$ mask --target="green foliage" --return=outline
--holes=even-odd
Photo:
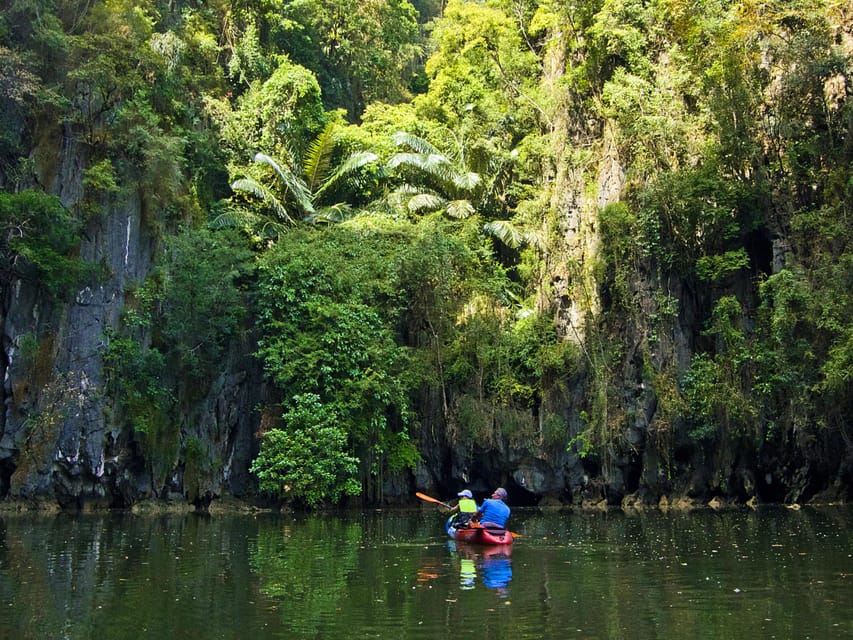
[[[160,381],[164,390],[182,386],[190,398],[205,393],[207,384],[220,373],[232,341],[241,340],[241,327],[247,311],[242,290],[251,271],[251,254],[240,235],[229,231],[212,231],[201,229],[169,237],[164,252],[160,255],[156,267],[144,285],[134,290],[124,311],[125,339],[130,345],[142,335],[151,335],[151,345],[147,348],[140,344],[135,345],[140,354],[132,360],[149,356],[161,362]],[[130,367],[117,372],[129,385],[145,389],[148,385],[144,378],[147,367]]]
[[[321,231],[295,229],[287,240],[266,253],[260,264],[259,319],[265,335],[258,350],[268,376],[286,397],[314,393],[336,418],[362,463],[363,480],[369,488],[368,478],[380,474],[387,464],[411,464],[412,456],[407,450],[405,430],[409,419],[409,383],[406,370],[409,352],[395,342],[395,328],[399,320],[398,291],[394,272],[387,270],[399,248],[392,237],[384,234],[363,234],[352,228],[337,226]]]
[[[845,329],[845,334],[838,339],[829,350],[828,357],[822,367],[824,379],[819,385],[819,389],[839,398],[846,398],[853,382],[853,329],[849,326]]]
[[[104,162],[111,163],[115,185],[131,190],[138,187],[151,229],[159,229],[176,212],[193,215],[197,212],[195,197],[211,202],[211,177],[222,170],[220,153],[216,148],[215,133],[201,117],[201,90],[222,90],[223,75],[215,68],[191,65],[211,60],[199,54],[198,46],[204,35],[193,32],[192,12],[170,14],[167,25],[162,25],[159,2],[98,1],[87,4],[17,2],[4,18],[14,32],[14,49],[24,51],[23,57],[12,60],[11,71],[20,87],[10,98],[14,104],[7,127],[3,126],[0,137],[16,129],[15,149],[26,143],[29,147],[19,155],[31,158],[26,170],[9,170],[15,159],[2,159],[2,170],[28,185],[35,176],[43,184],[51,184],[56,178],[58,155],[52,147],[62,134],[74,142],[69,151],[85,148],[83,169],[91,180],[88,163],[105,168]],[[86,220],[97,218],[99,208],[109,203],[99,201],[93,184],[79,205]]]
[[[383,158],[389,158],[398,147],[393,140],[394,134],[399,131],[405,131],[417,136],[431,139],[430,131],[442,128],[438,123],[430,122],[419,116],[411,103],[393,105],[376,102],[367,106],[362,114],[360,123],[341,129],[341,137],[346,148],[369,148]]]
[[[419,111],[428,118],[445,123],[460,138],[467,141],[483,141],[494,128],[507,132],[511,139],[518,140],[538,118],[545,117],[542,108],[537,102],[534,81],[539,76],[539,62],[524,40],[515,17],[507,13],[496,3],[476,3],[451,0],[446,6],[442,17],[436,21],[433,34],[434,52],[427,61],[426,72],[430,79],[429,92],[414,99]]]
[[[357,479],[358,459],[348,454],[347,434],[333,408],[322,403],[317,394],[305,394],[292,397],[292,407],[283,417],[286,429],[272,429],[264,434],[259,454],[252,464],[251,471],[257,475],[261,490],[276,497],[297,499],[314,508],[327,499],[335,503],[344,495],[359,495],[361,486]]]
[[[214,378],[220,372],[224,354],[228,352],[231,341],[240,340],[240,330],[247,312],[244,296],[241,290],[251,269],[251,254],[239,235],[227,232],[213,232],[202,229],[170,237],[151,284],[155,287],[158,315],[155,323],[154,344],[163,350],[189,388],[198,387],[198,383]]]
[[[604,114],[618,122],[620,142],[631,159],[631,177],[638,182],[666,171],[694,166],[696,158],[706,154],[710,139],[708,118],[706,112],[690,110],[689,105],[696,100],[698,78],[692,73],[686,59],[678,48],[673,48],[669,57],[659,61],[646,58],[635,62],[630,70],[619,67],[602,87],[602,100]],[[632,51],[628,56],[636,57]]]
[[[510,446],[518,448],[529,446],[533,443],[540,444],[537,420],[530,411],[512,406],[500,405],[496,407],[494,420],[497,428],[502,437],[500,442],[507,442]]]
[[[107,332],[104,358],[107,387],[115,399],[117,417],[131,428],[140,445],[156,487],[162,486],[166,476],[179,461],[181,430],[174,418],[178,398],[197,398],[207,392],[209,382],[219,374],[231,341],[239,338],[239,329],[246,312],[240,286],[249,269],[247,264],[250,254],[237,234],[199,230],[171,237],[156,269],[144,285],[133,292],[124,313],[124,333]],[[185,451],[190,469],[189,483],[198,485],[202,476],[215,466],[212,460],[195,459]],[[143,337],[151,335],[150,343]]]
[[[504,336],[505,342],[502,346],[506,351],[505,362],[508,366],[495,382],[497,399],[523,407],[530,407],[538,405],[542,391],[553,386],[557,380],[564,380],[571,376],[577,366],[578,355],[576,346],[570,342],[559,338],[553,320],[536,314],[526,314],[519,318]]]
[[[600,462],[606,468],[613,464],[614,452],[624,445],[623,437],[626,407],[619,397],[618,364],[623,356],[623,343],[615,338],[596,331],[591,333],[581,346],[584,358],[583,367],[584,379],[586,384],[583,408],[579,410],[580,428],[575,432],[570,432],[568,450],[577,452],[579,456]]]
[[[829,437],[820,427],[841,424],[850,404],[849,384],[842,372],[847,357],[850,269],[849,244],[849,154],[839,153],[838,136],[849,136],[849,105],[838,99],[837,80],[850,66],[842,61],[826,27],[832,14],[822,2],[798,8],[795,19],[789,5],[750,6],[733,13],[712,4],[688,6],[681,2],[649,5],[604,4],[590,31],[606,81],[602,86],[603,113],[619,123],[620,151],[627,167],[626,202],[608,206],[601,214],[602,264],[599,272],[615,329],[624,326],[626,312],[647,330],[648,341],[660,349],[653,322],[661,306],[644,289],[646,270],[687,285],[682,304],[710,309],[705,334],[713,342],[702,344],[682,378],[680,394],[666,392],[670,426],[677,426],[684,417],[687,435],[708,451],[739,441],[756,443],[782,433],[808,451],[811,443]],[[788,268],[770,275],[770,248],[744,242],[755,229],[754,239],[773,238],[773,270],[784,259]],[[747,268],[768,272],[754,289],[744,285]],[[651,366],[649,378],[657,381],[668,369],[658,361]],[[653,312],[639,319],[635,309]]]
[[[463,394],[457,405],[460,441],[473,441],[497,444],[499,434],[522,443],[546,438],[535,425],[534,415],[543,409],[543,398],[550,393],[564,389],[566,381],[579,370],[579,354],[577,345],[558,337],[553,319],[529,312],[521,312],[511,321],[503,308],[480,293],[469,305],[464,317],[449,333],[447,346],[443,347],[443,368],[449,382]],[[549,432],[547,440],[552,443],[559,435]]]
[[[655,35],[648,32],[648,25],[652,22],[649,15],[651,6],[638,0],[604,0],[587,32],[601,51],[601,55],[611,58],[610,65],[621,64],[630,67],[642,69],[649,62],[648,53],[650,36]]]
[[[319,86],[312,72],[286,58],[281,58],[271,76],[263,82],[254,81],[248,91],[237,99],[235,108],[228,99],[208,100],[208,110],[220,126],[221,139],[234,163],[241,163],[260,151],[275,157],[286,155],[290,149],[301,149],[327,124]]]
[[[135,124],[128,122],[128,114],[124,110],[127,101],[143,105],[150,89],[144,78],[145,73],[156,73],[157,61],[152,50],[144,44],[151,37],[154,23],[151,3],[134,3],[124,0],[95,3],[87,14],[83,15],[80,33],[71,37],[70,62],[66,81],[71,87],[73,98],[80,106],[71,112],[74,124],[87,143],[94,145],[110,145],[115,141],[112,123],[118,118],[125,120],[116,129],[124,136],[128,136]],[[136,133],[142,133],[145,125],[137,123]],[[116,148],[120,150],[127,137],[123,137]]]
[[[597,456],[597,452],[601,448],[596,446],[592,439],[592,430],[588,427],[578,432],[574,437],[570,438],[566,448],[567,451],[576,453],[582,460],[591,459]],[[585,411],[580,411],[580,419],[584,425],[588,425],[589,421],[589,414]]]
[[[791,422],[795,418],[789,413],[792,409],[798,414],[814,411],[814,400],[807,398],[818,380],[819,369],[816,337],[818,332],[815,322],[817,306],[812,296],[809,285],[801,273],[783,270],[767,279],[760,287],[761,305],[758,312],[758,364],[755,389],[765,401],[767,414],[783,424]]]
[[[507,313],[505,302],[512,288],[505,274],[495,267],[494,259],[484,249],[474,221],[453,222],[440,218],[429,217],[422,220],[415,226],[409,245],[400,257],[397,267],[400,289],[406,296],[405,320],[409,343],[428,350],[433,374],[432,384],[463,389],[480,398],[494,390],[494,376],[499,375],[505,355],[501,348],[501,336],[505,330]]]
[[[685,270],[695,268],[695,264],[701,257],[724,250],[745,229],[753,227],[746,207],[749,201],[742,191],[724,176],[711,161],[697,169],[662,175],[642,196],[639,218],[640,243],[646,256],[655,260],[665,269]]]
[[[481,180],[478,174],[454,163],[425,139],[403,132],[394,133],[395,144],[403,150],[390,157],[387,165],[389,169],[400,174],[404,182],[390,197],[392,202],[400,202],[410,214],[420,214],[426,212],[442,211],[455,218],[466,218],[475,212],[475,206],[471,201],[476,197]]]
[[[184,491],[188,500],[192,502],[202,497],[202,489],[210,478],[221,471],[221,461],[216,458],[216,454],[211,451],[210,442],[195,436],[189,436],[182,445],[183,467],[183,477]]]
[[[550,446],[565,449],[568,443],[568,427],[564,419],[560,416],[556,414],[547,414],[542,421],[541,432],[541,438],[543,446]]]
[[[682,390],[689,436],[706,448],[715,443],[731,441],[751,435],[761,437],[755,426],[756,409],[750,384],[753,372],[753,355],[751,346],[742,327],[743,309],[735,297],[725,296],[717,300],[707,334],[715,337],[715,354],[697,353],[693,357],[689,368],[682,378]]]
[[[64,208],[57,197],[37,191],[29,190],[14,194],[0,193],[0,273],[0,278],[7,282],[14,277],[33,281],[55,300],[68,300],[85,281],[92,279],[98,272],[97,265],[88,264],[75,254],[79,246],[79,224],[69,211]]]
[[[112,194],[120,191],[113,164],[109,159],[104,159],[88,168],[84,173],[82,181],[83,187],[99,193]]]
[[[355,152],[344,158],[335,155],[335,123],[331,121],[309,146],[300,167],[300,157],[290,155],[281,163],[262,153],[255,154],[255,161],[270,167],[278,179],[277,188],[272,188],[252,177],[238,179],[230,185],[236,192],[248,194],[261,201],[260,213],[235,204],[230,214],[220,217],[219,223],[230,217],[258,236],[276,238],[289,226],[302,219],[312,222],[338,222],[348,217],[351,209],[349,202],[343,201],[335,202],[336,197],[349,195],[365,183],[370,166],[378,157],[370,152]]]
[[[270,72],[268,59],[264,54],[260,40],[257,26],[254,21],[250,21],[245,28],[241,37],[234,47],[231,57],[228,62],[228,77],[251,86],[252,81],[268,77]]]
[[[121,150],[125,174],[141,186],[144,203],[154,209],[167,209],[177,204],[184,188],[183,164],[187,139],[169,131],[161,116],[150,103],[150,99],[144,92],[138,92],[133,99],[125,102],[118,108],[109,133],[108,145]],[[151,226],[156,228],[160,220],[150,219]]]
[[[344,107],[352,118],[357,118],[366,104],[375,101],[398,102],[408,97],[408,87],[416,57],[419,53],[417,12],[408,0],[379,0],[361,3],[352,3],[345,0],[300,0],[285,4],[282,16],[274,27],[272,35],[274,42],[297,62],[312,70],[317,77],[330,108]]]
[[[599,274],[598,278],[605,288],[604,294],[612,306],[630,312],[635,307],[632,292],[632,279],[636,272],[640,253],[636,241],[639,223],[636,215],[626,202],[608,204],[599,214],[601,242],[601,268],[603,272]]]
[[[146,349],[138,341],[108,333],[106,349],[104,355],[105,371],[110,381],[109,385],[114,391],[128,414],[132,426],[136,431],[144,433],[155,430],[159,419],[168,411],[172,398],[171,394],[162,382],[165,370],[165,361],[161,353],[154,349]]]
[[[719,378],[717,364],[705,354],[698,354],[693,357],[690,367],[682,379],[682,392],[687,409],[688,434],[692,440],[704,444],[716,441],[720,427],[718,422],[719,414],[726,409],[728,399],[727,394],[728,389],[724,388]]]
[[[733,251],[728,251],[722,254],[700,257],[696,263],[696,267],[697,277],[701,280],[713,283],[719,283],[733,274],[749,266],[749,258],[746,252],[743,248],[739,248]]]
[[[41,80],[29,67],[25,58],[19,53],[0,44],[0,175],[5,174],[8,167],[14,164],[18,157],[26,155],[25,140],[25,130],[22,126],[28,106],[35,101],[42,90]]]
[[[120,180],[116,173],[114,165],[108,158],[94,164],[85,170],[82,181],[84,192],[83,198],[78,202],[77,207],[83,220],[88,221],[104,216],[107,204],[121,191]]]
[[[456,417],[459,425],[455,440],[462,442],[475,442],[485,446],[495,442],[493,410],[489,403],[466,394],[461,394],[457,399]]]

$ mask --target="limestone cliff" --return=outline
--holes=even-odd
[[[245,355],[243,344],[235,347],[212,386],[194,394],[201,399],[180,406],[180,415],[171,417],[180,428],[162,480],[158,482],[141,452],[133,432],[122,420],[122,409],[105,386],[104,355],[111,331],[117,331],[129,291],[144,282],[157,249],[157,239],[144,221],[143,202],[137,192],[102,204],[104,212],[86,224],[80,246],[80,257],[89,263],[100,263],[108,275],[90,282],[68,303],[51,303],[32,283],[18,280],[3,290],[0,323],[2,338],[3,411],[0,420],[0,492],[6,498],[52,502],[68,507],[90,505],[121,508],[151,497],[203,504],[222,494],[244,494],[252,488],[247,466],[253,454],[257,418],[252,410],[262,387],[255,361]],[[70,209],[82,195],[81,176],[86,160],[85,150],[67,136],[42,143],[59,150],[52,162],[40,164],[42,180]],[[191,440],[201,447],[188,464],[186,443]]]

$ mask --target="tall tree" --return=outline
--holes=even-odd
[[[345,0],[295,0],[285,4],[282,19],[273,32],[274,42],[295,60],[317,74],[328,108],[344,107],[351,119],[357,119],[367,104],[374,101],[399,102],[410,97],[408,85],[415,72],[415,61],[420,51],[417,12],[408,0],[366,0],[355,3]]]

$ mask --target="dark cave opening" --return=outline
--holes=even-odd
[[[744,240],[744,245],[750,260],[750,268],[753,276],[766,275],[770,275],[772,272],[773,252],[772,243],[765,230],[753,230],[747,234]]]

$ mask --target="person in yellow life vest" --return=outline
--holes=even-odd
[[[476,503],[470,490],[465,489],[457,494],[459,498],[458,504],[451,508],[451,512],[458,510],[460,512],[453,518],[452,526],[457,528],[466,526],[471,519],[477,512],[478,508]]]

